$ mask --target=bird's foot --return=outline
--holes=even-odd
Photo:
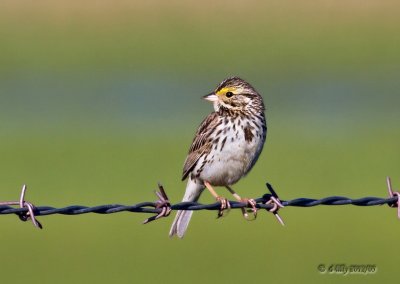
[[[230,202],[225,198],[220,196],[219,196],[215,199],[221,204],[220,209],[219,209],[217,218],[223,217],[225,209],[226,210],[230,210],[231,208]]]
[[[246,220],[251,221],[255,220],[257,217],[257,210],[258,210],[256,206],[257,203],[256,202],[254,199],[242,198],[241,197],[240,202],[244,203],[249,207],[251,207],[251,211],[248,211],[247,208],[242,208],[242,212],[243,216]],[[248,212],[252,212],[254,217],[255,218],[249,218],[249,216]]]

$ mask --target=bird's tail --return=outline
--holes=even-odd
[[[193,211],[183,210],[178,210],[178,211],[171,227],[169,234],[170,238],[175,235],[182,239],[186,231],[192,215]],[[184,196],[182,202],[194,202],[198,200],[201,194],[204,189],[204,185],[198,181],[196,182],[189,177],[186,188]]]

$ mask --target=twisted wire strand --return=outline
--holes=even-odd
[[[163,210],[160,208],[156,208],[156,202],[144,202],[132,205],[109,204],[90,207],[89,206],[75,205],[59,208],[48,206],[38,206],[34,207],[34,212],[36,216],[44,216],[57,214],[66,215],[77,215],[90,213],[101,214],[109,214],[123,212],[148,213],[159,213]],[[346,197],[336,196],[333,196],[320,199],[300,198],[286,201],[281,199],[282,206],[286,207],[290,206],[295,207],[312,207],[320,205],[344,205],[367,206],[373,206],[386,204],[391,205],[397,203],[398,197],[385,198],[373,197],[366,197],[357,199],[353,199]],[[210,204],[203,204],[196,202],[182,202],[169,206],[173,210],[191,210],[195,211],[204,210],[219,210],[221,205],[218,202]],[[3,204],[0,208],[0,215],[28,213],[28,208],[14,208]],[[255,199],[257,208],[269,210],[273,208],[273,204],[265,204],[260,202],[267,202],[269,195],[265,195],[261,198]],[[247,208],[246,204],[235,201],[229,201],[232,209]]]
[[[90,213],[101,214],[110,214],[122,212],[149,213],[158,214],[145,220],[144,224],[169,215],[172,210],[191,210],[195,211],[204,210],[221,210],[221,203],[203,204],[196,202],[182,202],[171,205],[163,187],[159,184],[159,192],[155,192],[159,199],[155,202],[143,202],[131,205],[111,204],[101,205],[89,207],[90,206],[75,205],[59,208],[48,206],[33,206],[33,204],[23,200],[27,186],[23,185],[21,196],[19,201],[12,201],[0,202],[0,215],[17,214],[22,221],[31,220],[36,227],[42,228],[41,224],[36,219],[37,216],[46,216],[55,214],[70,215],[77,215]],[[305,198],[298,198],[290,200],[280,200],[275,191],[268,182],[267,187],[272,194],[266,194],[261,197],[254,200],[258,209],[265,209],[275,214],[283,225],[277,212],[281,207],[312,207],[322,205],[332,206],[341,205],[368,206],[387,205],[398,208],[398,216],[400,219],[400,208],[399,204],[400,194],[392,190],[390,178],[387,178],[387,182],[389,198],[371,197],[365,197],[356,199],[340,196],[332,196],[319,199]],[[248,204],[236,201],[229,201],[232,209],[245,208],[249,208]],[[9,205],[19,205],[21,208],[15,208]]]

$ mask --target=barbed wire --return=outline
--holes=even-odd
[[[45,216],[57,214],[66,215],[77,215],[90,213],[101,214],[110,214],[122,212],[149,213],[157,214],[143,221],[144,225],[145,224],[163,217],[167,217],[172,210],[191,210],[195,211],[202,210],[221,210],[221,203],[203,204],[196,202],[182,202],[171,205],[163,186],[159,184],[159,191],[154,191],[159,200],[152,202],[143,202],[131,205],[110,204],[88,207],[90,206],[75,205],[59,208],[48,206],[34,206],[32,203],[25,201],[26,185],[23,186],[19,201],[10,201],[0,202],[0,215],[16,214],[22,221],[26,221],[31,220],[35,226],[41,229],[43,225],[35,218],[38,216]],[[366,197],[355,199],[339,196],[332,196],[319,199],[305,198],[298,198],[290,200],[280,200],[270,183],[265,184],[271,193],[262,195],[262,197],[254,199],[256,209],[265,209],[274,214],[283,225],[283,221],[278,214],[279,209],[290,206],[297,207],[312,207],[322,205],[329,205],[327,206],[340,205],[373,206],[386,204],[392,207],[396,207],[398,218],[400,218],[400,207],[399,205],[400,193],[393,191],[390,178],[387,177],[388,198],[372,197]],[[250,204],[236,201],[229,201],[231,209],[242,209],[251,208]],[[11,206],[19,206],[19,208],[15,208]]]

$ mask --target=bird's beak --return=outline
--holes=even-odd
[[[218,96],[213,92],[203,97],[204,99],[209,101],[214,102],[218,101]]]

